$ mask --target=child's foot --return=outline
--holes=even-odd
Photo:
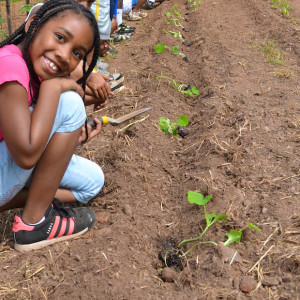
[[[137,11],[134,11],[133,8],[129,13],[127,17],[127,20],[132,21],[137,21],[142,19],[141,15],[140,17],[139,14],[138,15]]]
[[[93,211],[88,208],[84,207],[73,208],[69,207],[65,207],[61,204],[59,200],[54,200],[46,212],[44,221],[37,225],[26,225],[19,216],[15,216],[13,227],[15,242],[15,248],[17,251],[24,252],[39,249],[57,242],[63,241],[77,237],[85,233],[92,228],[96,220]]]
[[[140,18],[144,18],[147,17],[148,14],[142,11],[141,9],[137,10],[133,9],[132,11],[137,14]]]
[[[114,82],[118,84],[123,82],[124,80],[124,76],[122,74],[118,73],[113,73],[108,76],[108,77],[112,79],[112,82]]]
[[[125,88],[122,83],[118,83],[114,81],[111,81],[110,84],[111,91],[116,94],[117,93],[119,92]]]

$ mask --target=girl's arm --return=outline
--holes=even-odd
[[[29,169],[35,165],[41,157],[50,135],[56,114],[58,104],[61,93],[67,90],[81,90],[79,86],[74,80],[65,78],[55,78],[43,81],[41,84],[37,103],[32,114],[30,114],[28,107],[27,92],[23,86],[16,82],[9,82],[5,83],[0,86],[0,126],[4,140],[11,155],[16,164],[22,168]]]

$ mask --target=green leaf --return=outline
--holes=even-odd
[[[193,97],[193,94],[191,90],[187,90],[186,93],[188,95],[192,97]]]
[[[166,35],[168,32],[167,30],[163,30],[163,31]]]
[[[248,227],[252,228],[259,232],[261,232],[261,230],[253,224],[250,222],[248,222]]]
[[[177,121],[177,124],[182,127],[187,126],[189,122],[188,119],[189,118],[185,115],[181,115]]]
[[[158,53],[163,53],[165,51],[166,45],[164,44],[157,44],[155,47],[155,51]]]
[[[240,242],[241,240],[242,233],[240,231],[236,230],[230,230],[230,232],[225,235],[229,238],[228,239],[224,244],[226,246],[227,246],[234,242]]]
[[[215,212],[210,213],[212,214],[207,214],[207,220],[209,224],[213,221],[215,214]]]
[[[173,46],[172,51],[173,54],[179,54],[179,50],[178,52],[179,46]]]
[[[188,201],[193,204],[201,205],[205,205],[210,201],[211,197],[205,197],[200,193],[189,190],[188,193]]]
[[[20,13],[24,12],[29,13],[31,9],[34,5],[32,4],[25,4],[27,5],[22,5],[22,8],[17,12]]]
[[[198,95],[199,95],[199,90],[195,87],[197,86],[193,86],[191,90],[193,94]]]
[[[4,23],[4,21],[1,15],[0,16],[0,23]]]
[[[219,221],[227,219],[227,215],[225,214],[219,214],[215,216],[215,221]]]
[[[165,15],[167,18],[171,16],[171,13],[169,12],[168,11]]]
[[[173,129],[172,134],[174,135],[172,136],[177,136],[178,134],[177,129]]]

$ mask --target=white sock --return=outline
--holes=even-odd
[[[33,226],[37,225],[41,223],[45,220],[45,215],[40,221],[34,224],[27,224]]]
[[[118,25],[122,24],[123,20],[122,22],[122,17],[123,9],[117,9],[117,14],[116,18],[117,18]]]

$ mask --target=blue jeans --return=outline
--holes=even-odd
[[[70,189],[75,197],[79,202],[86,203],[98,194],[104,183],[104,175],[100,167],[95,163],[79,156],[73,155],[59,187]],[[17,193],[30,184],[31,175],[34,169],[26,170],[17,166],[11,157],[7,148],[4,139],[0,143],[0,206],[4,205],[12,199]],[[69,91],[61,94],[55,120],[49,140],[55,132],[71,132],[81,127],[86,118],[85,109],[81,97],[73,91]]]

